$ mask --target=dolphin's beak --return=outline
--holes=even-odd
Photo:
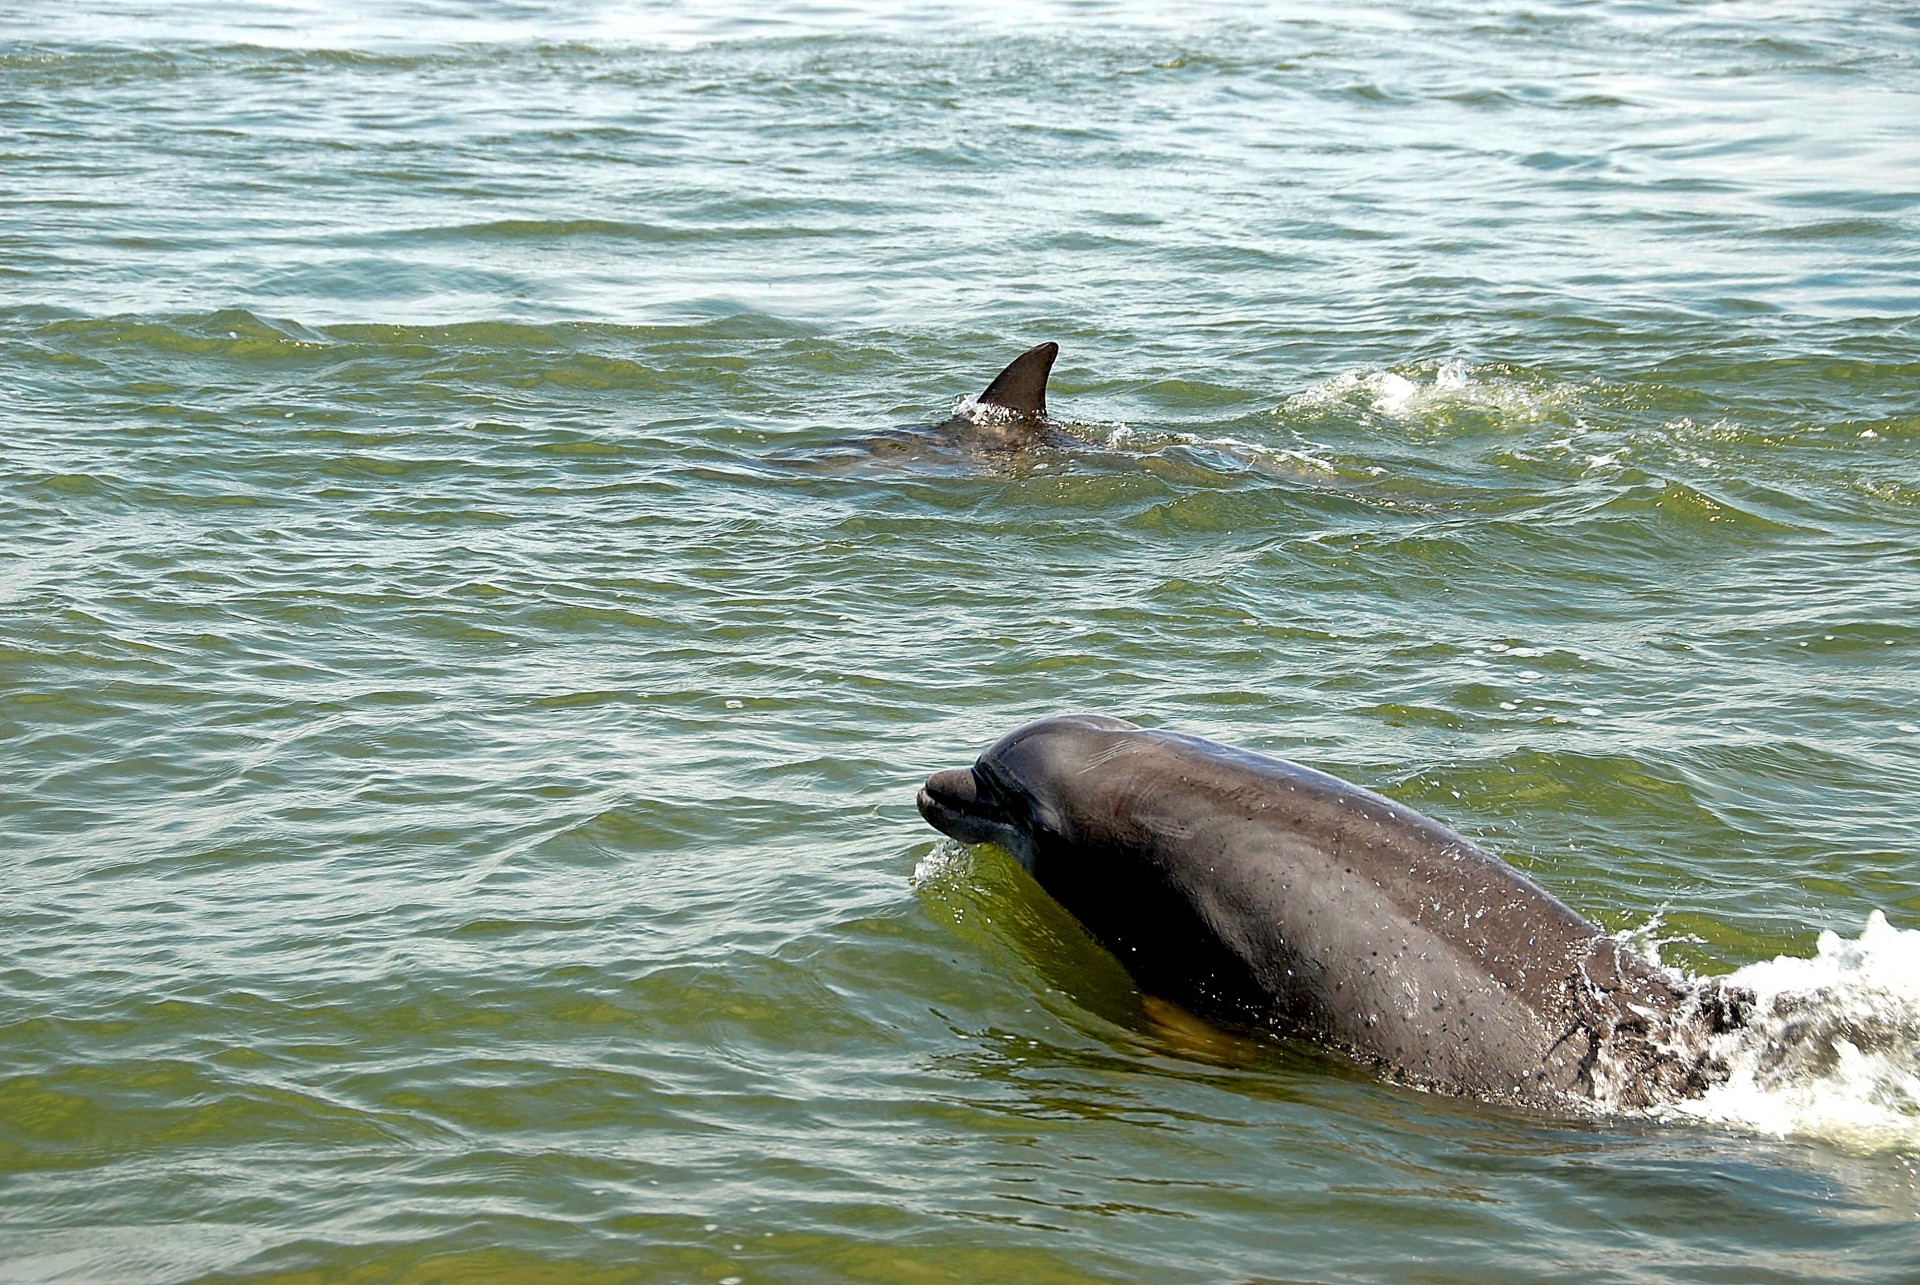
[[[933,827],[962,842],[970,843],[992,842],[995,831],[991,822],[997,820],[997,810],[989,796],[984,795],[978,777],[971,768],[957,768],[934,773],[919,792],[916,801],[922,815]]]

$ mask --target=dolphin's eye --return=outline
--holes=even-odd
[[[1031,831],[1057,833],[1060,827],[1057,816],[1026,787],[995,764],[983,761],[976,765],[975,776],[982,789],[984,801],[1010,821],[1021,820]]]
[[[983,799],[1003,812],[1010,811],[1018,804],[1026,802],[1027,798],[1026,792],[1006,777],[995,764],[981,760],[975,767],[974,774]]]

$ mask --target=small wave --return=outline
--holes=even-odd
[[[1440,364],[1427,363],[1407,368],[1405,373],[1391,369],[1345,371],[1289,399],[1281,408],[1281,415],[1310,414],[1334,408],[1363,408],[1398,420],[1415,420],[1465,411],[1490,415],[1503,422],[1530,422],[1546,418],[1568,402],[1575,386],[1559,381],[1533,382],[1505,367],[1477,368],[1456,357]]]
[[[1713,1037],[1708,1054],[1727,1068],[1729,1076],[1700,1097],[1663,1105],[1652,1112],[1663,1120],[1688,1118],[1780,1137],[1815,1138],[1862,1152],[1920,1148],[1920,931],[1896,928],[1876,909],[1859,938],[1851,941],[1832,931],[1822,932],[1813,958],[1780,957],[1741,968],[1720,982],[1751,991],[1756,998],[1745,1026]]]
[[[1252,470],[1301,480],[1338,477],[1343,471],[1334,463],[1302,448],[1278,447],[1223,433],[1209,434],[1170,430],[1142,430],[1125,423],[1075,425],[1076,432],[1102,448],[1148,458],[1171,452],[1183,453],[1215,472],[1230,473]]]
[[[713,229],[701,227],[683,228],[626,220],[579,218],[554,220],[536,219],[508,219],[485,222],[426,226],[395,231],[372,233],[345,239],[351,244],[379,244],[390,241],[450,241],[454,242],[497,241],[559,241],[571,239],[595,239],[657,243],[697,241],[713,237]]]

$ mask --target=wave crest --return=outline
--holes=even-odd
[[[1920,931],[1897,929],[1876,909],[1857,940],[1823,931],[1813,958],[1781,957],[1743,967],[1718,982],[1750,991],[1755,999],[1745,1026],[1712,1037],[1710,1056],[1727,1068],[1727,1077],[1700,1097],[1664,1104],[1650,1112],[1661,1119],[1689,1118],[1775,1136],[1818,1138],[1853,1150],[1880,1151],[1920,1148]]]

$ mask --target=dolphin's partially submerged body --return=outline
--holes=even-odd
[[[823,447],[782,452],[774,456],[786,463],[831,469],[837,466],[857,466],[862,460],[903,456],[962,461],[985,459],[1004,460],[1036,447],[1071,445],[1071,439],[1051,424],[1047,416],[1047,384],[1060,346],[1046,341],[1018,355],[970,402],[941,423],[892,430]]]
[[[1039,443],[1047,432],[1047,383],[1059,350],[1058,344],[1050,341],[1032,347],[1008,364],[975,400],[973,412],[956,415],[942,427],[983,450],[1012,450]]]
[[[1741,1024],[1748,996],[1710,983],[1687,983],[1642,958],[1497,858],[1442,824],[1357,786],[1298,764],[1098,715],[1071,715],[1034,722],[1005,736],[969,767],[934,773],[918,796],[919,811],[935,828],[960,841],[1001,845],[1127,967],[1143,990],[1217,1017],[1303,1036],[1340,1049],[1407,1083],[1442,1091],[1548,1106],[1641,1107],[1699,1094],[1727,1073],[1709,1057],[1710,1037]]]

